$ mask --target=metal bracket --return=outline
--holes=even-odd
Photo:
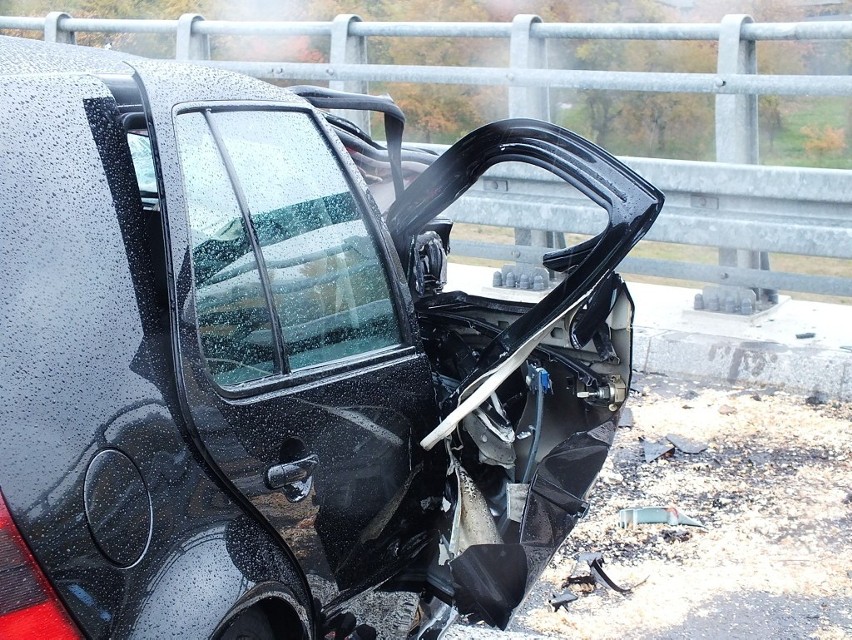
[[[335,17],[332,23],[329,61],[331,65],[346,64],[364,64],[368,63],[366,38],[352,34],[352,25],[362,21],[359,15],[351,14],[342,14]],[[332,110],[332,113],[348,120],[353,123],[366,133],[370,134],[370,116],[368,112],[352,110]],[[369,84],[365,81],[351,81],[329,80],[329,89],[353,93],[366,94],[369,90]]]
[[[716,95],[716,161],[720,162],[742,164],[759,164],[758,109],[758,97],[754,94]],[[718,52],[717,69],[721,82],[728,75],[757,75],[756,42],[742,38],[743,25],[754,23],[751,16],[740,14],[725,16],[721,22]],[[719,265],[752,269],[769,269],[769,255],[765,252],[722,247],[718,249]],[[754,289],[756,302],[762,300],[774,304],[777,300],[777,291]]]
[[[523,70],[535,68],[542,69],[546,67],[546,40],[542,38],[534,38],[531,32],[535,25],[543,21],[538,15],[522,14],[514,17],[512,22],[510,42],[510,82],[513,78],[514,74],[522,74]],[[510,84],[509,91],[509,117],[532,117],[549,121],[549,89],[545,87],[515,87]]]
[[[206,34],[198,33],[194,27],[205,19],[201,14],[184,14],[179,17],[178,21],[176,41],[176,60],[208,60],[210,57],[210,47],[209,38]]]
[[[522,74],[523,70],[535,68],[542,69],[547,67],[546,40],[542,38],[533,38],[532,33],[534,25],[541,24],[542,20],[539,16],[531,14],[523,14],[513,17],[510,40],[508,106],[509,117],[530,117],[546,121],[550,121],[549,96],[549,87],[512,87],[511,82],[516,75]],[[516,244],[546,247],[554,246],[548,243],[548,232],[527,228],[515,228]]]
[[[44,41],[65,44],[76,44],[76,34],[72,31],[62,29],[62,22],[73,17],[69,13],[56,11],[48,13],[45,19],[44,28]]]
[[[716,151],[717,161],[742,164],[758,164],[758,139],[757,96],[753,94],[740,95],[716,95]],[[757,74],[757,61],[754,41],[742,39],[742,25],[754,23],[752,17],[745,15],[728,15],[723,18],[720,28],[719,47],[717,72],[723,79],[725,75],[746,74]]]

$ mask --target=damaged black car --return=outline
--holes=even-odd
[[[489,123],[439,154],[403,142],[404,115],[391,100],[308,87],[285,89],[227,71],[5,37],[0,44],[3,241],[0,349],[4,454],[0,475],[0,637],[109,637],[438,638],[458,616],[504,628],[549,559],[589,508],[588,493],[606,456],[630,385],[633,303],[615,267],[654,223],[664,195],[606,152],[559,126],[523,118]],[[548,280],[535,300],[465,291],[447,281],[453,222],[442,214],[490,168],[504,162],[525,163],[555,174],[606,212],[607,224],[599,236],[546,254],[537,277]],[[336,113],[355,109],[383,113],[387,142],[379,143]],[[368,599],[394,595],[408,598],[393,619]]]

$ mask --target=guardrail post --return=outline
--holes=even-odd
[[[536,68],[541,69],[546,68],[546,41],[542,38],[533,38],[531,32],[534,25],[543,22],[538,15],[523,14],[513,17],[510,44],[510,82],[515,74],[522,74],[524,69]],[[508,105],[509,117],[528,117],[549,120],[549,89],[545,87],[516,87],[510,86],[508,90]]]
[[[76,44],[76,37],[74,32],[63,30],[61,25],[62,21],[71,17],[69,13],[56,11],[48,13],[45,19],[44,30],[44,41],[49,42],[68,44]]]
[[[755,94],[732,95],[716,95],[715,121],[716,160],[720,162],[743,164],[759,164],[758,114],[758,98]],[[727,74],[757,74],[756,43],[742,38],[742,26],[753,22],[753,18],[747,15],[726,15],[722,20],[718,48],[717,71],[722,78]],[[764,252],[742,250],[722,247],[719,251],[719,265],[726,266],[769,270],[768,254]],[[758,299],[765,298],[769,301],[778,300],[774,291],[765,290],[762,295],[760,289],[754,289]]]
[[[542,38],[534,38],[531,32],[534,25],[543,22],[539,16],[531,14],[520,14],[513,17],[510,41],[509,79],[510,84],[516,74],[522,74],[524,69],[536,68],[541,69],[547,67],[546,50],[546,40]],[[550,121],[549,87],[517,87],[509,85],[508,92],[508,109],[509,117],[527,117]],[[519,245],[546,247],[554,246],[555,242],[550,233],[542,230],[523,228],[515,228],[515,242]]]
[[[361,18],[353,14],[344,14],[336,16],[333,20],[331,31],[330,56],[330,64],[367,64],[367,59],[366,37],[352,35],[350,27],[353,23],[361,22]],[[370,130],[370,115],[367,111],[344,110],[333,110],[334,113],[351,121],[369,134]],[[358,93],[367,93],[370,85],[365,81],[350,81],[330,80],[329,89]]]
[[[204,20],[203,16],[199,14],[187,14],[181,15],[178,19],[176,45],[176,53],[175,58],[178,60],[208,60],[210,57],[210,48],[209,37],[205,34],[194,32],[194,25]]]

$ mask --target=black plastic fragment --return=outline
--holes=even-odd
[[[621,594],[629,594],[633,589],[619,586],[605,573],[602,566],[604,562],[602,555],[589,562],[590,572],[598,582]]]
[[[667,434],[666,439],[670,442],[680,451],[687,454],[697,454],[705,451],[708,447],[708,443],[693,440],[676,434]]]
[[[561,607],[567,609],[567,605],[577,600],[578,596],[570,591],[566,590],[561,594],[553,598],[550,603],[554,608],[554,612],[558,611]]]
[[[603,568],[604,561],[603,554],[599,552],[579,553],[577,559],[578,563],[586,563],[589,568],[589,575],[572,575],[565,581],[565,586],[572,585],[602,585],[624,595],[629,594],[637,585],[630,588],[622,587],[615,583],[606,573]],[[645,583],[643,579],[639,584]],[[573,599],[577,599],[575,595]]]
[[[669,442],[655,442],[646,440],[642,442],[645,462],[650,463],[674,450],[674,445]]]
[[[528,566],[526,554],[520,545],[498,544],[482,544],[469,547],[459,556],[450,562],[453,581],[459,611],[485,623],[503,629],[507,626],[512,612],[521,601],[525,593],[528,574]]]

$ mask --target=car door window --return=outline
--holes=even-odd
[[[182,114],[176,121],[176,126],[191,236],[191,248],[194,273],[196,318],[203,353],[210,373],[220,385],[229,386],[269,376],[275,372],[275,350],[271,319],[256,260],[241,211],[219,151],[202,112]]]
[[[391,297],[386,273],[341,166],[309,114],[295,111],[229,111],[210,114],[245,201],[261,249],[291,370],[325,363],[400,344],[400,330]]]
[[[285,370],[298,370],[391,347],[401,343],[400,329],[391,296],[387,273],[341,166],[309,113],[292,111],[235,111],[181,113],[175,120],[190,225],[196,311],[201,345],[210,374],[221,386],[231,386],[283,372],[276,368],[276,337],[268,302],[280,328]],[[251,235],[255,236],[260,255],[254,254]]]

